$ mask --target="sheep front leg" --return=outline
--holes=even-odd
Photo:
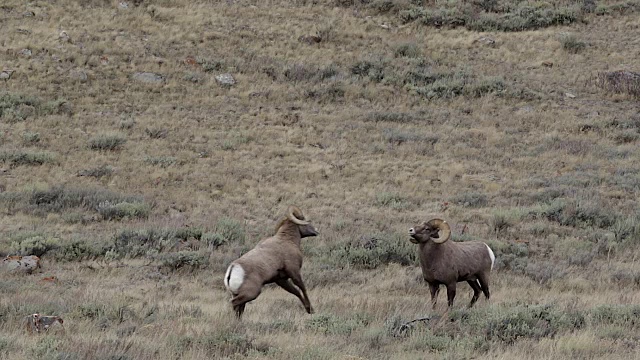
[[[456,282],[454,282],[446,285],[447,289],[448,306],[451,307],[453,306],[454,301],[456,294]]]
[[[298,274],[293,274],[293,276],[291,276],[291,279],[296,286],[302,291],[303,300],[302,300],[304,305],[307,312],[307,313],[311,314],[315,313],[310,303],[306,288],[304,284],[300,275]]]
[[[299,299],[305,307],[306,310],[307,308],[307,303],[305,303],[305,299],[297,288],[287,279],[282,279],[284,280],[279,280],[275,283],[288,292],[294,295],[299,298]]]
[[[430,288],[431,295],[432,309],[434,310],[436,309],[437,297],[440,290],[440,288],[438,284],[436,284],[428,283],[428,284]]]

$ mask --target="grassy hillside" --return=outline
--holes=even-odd
[[[0,125],[0,255],[33,254],[43,257],[43,271],[32,275],[0,272],[0,358],[23,359],[392,359],[638,358],[640,334],[640,80],[617,70],[640,72],[640,1],[438,1],[404,0],[188,1],[3,1],[0,11]],[[238,322],[234,319],[221,278],[228,264],[272,231],[290,203],[300,207],[322,234],[303,241],[303,273],[316,314],[308,316],[295,296],[268,286]],[[447,300],[441,292],[438,310],[433,312],[406,229],[437,215],[452,223],[454,241],[483,240],[497,255],[490,302],[481,299],[472,310],[466,308],[472,290],[461,282],[455,307],[441,318]],[[66,331],[27,337],[20,321],[33,312],[64,317]],[[215,78],[229,73],[236,82],[228,86]],[[408,321],[428,316],[434,320],[401,326]]]

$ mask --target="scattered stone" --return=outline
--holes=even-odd
[[[18,28],[16,31],[21,34],[27,35],[31,34],[31,31],[27,29]]]
[[[59,34],[59,40],[63,42],[70,42],[70,38],[66,31],[61,31]]]
[[[298,38],[298,41],[312,45],[310,44],[313,44],[320,43],[322,40],[320,36],[314,35],[303,35]]]
[[[160,83],[164,82],[166,78],[162,75],[156,73],[148,72],[137,72],[133,74],[133,79],[141,82],[150,83]]]
[[[35,15],[36,14],[32,11],[26,11],[22,14],[24,18],[25,17],[34,17]]]
[[[554,66],[553,62],[549,61],[544,61],[543,63],[542,61],[542,66],[550,68]]]
[[[9,80],[11,77],[14,71],[13,70],[5,69],[1,72],[0,73],[0,79],[5,81],[5,82]]]
[[[100,57],[100,63],[103,65],[107,65],[109,62],[109,60],[107,56],[104,55]]]
[[[87,81],[88,80],[88,76],[87,75],[84,71],[78,70],[71,70],[69,73],[69,78],[76,81],[83,83]]]
[[[487,37],[481,37],[473,41],[475,43],[481,43],[487,46],[494,47],[496,46],[496,42],[494,39]]]
[[[31,50],[27,48],[20,50],[18,54],[19,55],[23,57],[28,58],[32,56],[32,50]]]
[[[231,74],[227,73],[223,74],[222,74],[215,76],[215,80],[221,85],[224,86],[232,86],[236,84],[236,80],[235,79]]]
[[[565,96],[569,98],[576,98],[576,95],[567,92],[566,94],[565,92]]]
[[[3,268],[8,271],[19,271],[31,274],[36,268],[41,268],[40,257],[33,255],[30,256],[9,256],[5,257],[2,261]]]
[[[127,10],[129,6],[128,2],[120,2],[118,5],[119,8],[125,10],[126,8]]]

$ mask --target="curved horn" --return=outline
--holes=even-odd
[[[303,220],[304,216],[301,210],[297,207],[293,205],[290,205],[288,209],[287,214],[287,218],[297,225],[307,225],[310,223],[307,221]]]
[[[441,232],[441,236],[438,238],[430,238],[434,243],[439,244],[446,242],[451,237],[451,232],[450,225],[445,221],[441,219],[436,218],[428,221],[427,224],[428,226],[439,229]]]

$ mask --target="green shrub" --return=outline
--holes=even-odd
[[[127,229],[116,234],[113,243],[113,251],[120,256],[124,256],[132,258],[143,256],[150,254],[152,255],[172,248],[176,245],[178,241],[170,230],[154,229],[131,230]]]
[[[28,132],[28,131],[23,133],[22,138],[24,143],[28,145],[31,145],[39,143],[41,139],[39,133],[35,132]]]
[[[97,208],[98,213],[106,220],[138,219],[146,219],[151,211],[150,205],[143,203],[135,203],[125,202],[113,203],[106,201],[99,204]]]
[[[579,39],[574,35],[566,35],[561,38],[561,42],[563,49],[570,53],[575,54],[579,53],[586,48],[587,44]]]
[[[187,266],[193,269],[198,269],[207,268],[209,261],[209,257],[207,252],[193,251],[178,251],[180,252],[168,253],[159,255],[158,258],[161,267],[176,270]]]
[[[219,239],[224,239],[224,243],[244,244],[246,237],[244,226],[242,223],[230,218],[222,218],[217,221],[215,228],[215,233],[219,235]]]
[[[12,342],[8,339],[1,337],[0,338],[0,355],[6,355],[12,348]]]
[[[351,66],[350,70],[353,75],[360,77],[367,78],[372,81],[377,82],[381,82],[385,77],[385,64],[380,60],[360,60]]]
[[[287,66],[283,73],[284,79],[295,83],[304,82],[308,82],[316,80],[320,69],[316,66],[312,66],[304,64],[292,64]]]
[[[591,310],[589,313],[591,320],[594,324],[601,325],[617,325],[622,326],[628,329],[640,329],[640,305],[634,305],[601,305]]]
[[[543,210],[541,215],[545,217],[550,221],[553,221],[565,226],[580,227],[587,226],[606,229],[611,227],[616,221],[616,214],[604,207],[596,201],[589,200],[579,201],[558,199],[550,204]]]
[[[95,168],[87,169],[82,170],[78,172],[78,176],[84,176],[93,177],[98,179],[104,177],[112,175],[114,171],[114,168],[108,165],[102,165],[100,166]]]
[[[221,72],[226,70],[227,69],[227,65],[223,60],[213,59],[201,58],[197,58],[196,61],[202,68],[204,72]]]
[[[151,139],[161,139],[166,138],[167,134],[168,134],[168,130],[163,128],[147,128],[146,127],[145,132]]]
[[[421,56],[421,51],[417,44],[413,43],[402,43],[396,47],[394,51],[394,55],[397,57],[402,57],[417,58]]]
[[[60,240],[42,235],[33,234],[32,236],[20,237],[12,242],[11,247],[11,252],[20,255],[31,255],[42,256],[52,250],[58,248]]]
[[[415,7],[398,12],[401,22],[406,23],[416,21],[425,26],[442,27],[464,27],[472,31],[503,31],[508,32],[532,30],[559,25],[568,25],[582,20],[583,12],[579,6],[556,6],[540,4],[531,5],[527,2],[523,2],[519,5],[511,6],[499,6],[496,1],[486,2],[480,3],[484,11],[478,11],[469,5],[461,5],[456,2],[450,2],[436,8],[420,7]]]
[[[230,328],[223,327],[209,332],[191,337],[182,337],[178,348],[186,350],[192,349],[196,349],[207,357],[212,358],[225,358],[238,355],[245,356],[251,352],[263,353],[268,351],[270,346],[258,344],[247,335]]]
[[[419,118],[413,114],[402,112],[372,112],[363,117],[363,121],[383,122],[398,123],[409,123],[414,121]]]
[[[36,359],[47,359],[54,358],[55,354],[57,354],[61,341],[55,337],[49,336],[45,337],[42,337],[30,343],[30,345],[28,349],[29,357],[32,357]]]
[[[24,165],[33,166],[37,166],[49,163],[55,163],[56,161],[54,154],[47,152],[14,151],[10,152],[5,151],[0,153],[0,162],[8,163],[12,167]]]
[[[335,83],[328,86],[322,87],[306,90],[304,94],[307,99],[311,99],[323,103],[327,103],[336,102],[344,99],[346,93],[343,87],[339,84],[335,84]]]
[[[16,94],[5,92],[0,95],[0,119],[12,123],[26,120],[27,118],[44,115],[57,114],[68,110],[68,105],[66,100],[60,99],[47,102],[35,96]]]
[[[486,243],[492,250],[496,258],[494,268],[496,270],[502,269],[514,271],[520,273],[524,272],[528,264],[529,250],[528,245],[524,243],[508,243],[492,240],[487,240]]]
[[[146,156],[143,160],[145,163],[154,166],[158,166],[162,168],[166,168],[177,163],[177,159],[176,157],[166,156]]]
[[[320,251],[325,257],[327,262],[331,263],[338,267],[352,266],[356,268],[373,269],[385,264],[396,263],[405,266],[416,264],[417,258],[417,247],[409,241],[406,236],[394,234],[377,234],[372,236],[367,236],[332,245],[325,249]]]
[[[554,305],[518,305],[511,307],[502,307],[488,313],[489,319],[480,323],[484,326],[485,339],[492,341],[496,341],[511,344],[522,338],[528,338],[538,340],[545,337],[554,337],[558,332],[581,328],[585,325],[586,319],[583,313],[572,311],[564,311],[558,308]]]
[[[65,261],[69,262],[74,261],[81,261],[87,259],[93,259],[99,257],[104,256],[108,248],[89,245],[86,241],[80,240],[73,240],[68,242],[60,244],[52,253],[53,257],[58,261]]]
[[[376,193],[375,205],[382,207],[390,207],[396,209],[404,208],[408,205],[408,201],[406,198],[399,194],[387,192]]]
[[[135,196],[120,195],[109,190],[96,188],[77,188],[61,186],[56,186],[42,190],[38,189],[22,194],[18,194],[20,200],[26,202],[23,209],[30,213],[40,214],[54,212],[65,212],[70,209],[75,208],[82,208],[88,210],[97,211],[108,219],[121,218],[125,216],[136,217],[146,217],[150,209],[150,205],[144,203],[142,198]]]
[[[368,318],[361,314],[356,314],[347,318],[341,318],[331,314],[314,314],[306,323],[306,327],[316,332],[328,335],[334,335],[347,336],[351,334],[354,330],[368,326],[369,322]]]
[[[120,135],[114,134],[104,134],[96,136],[89,141],[89,148],[93,150],[106,151],[113,151],[121,149],[126,142],[126,138]]]
[[[450,201],[456,205],[460,205],[466,207],[477,208],[484,207],[488,205],[488,200],[486,195],[482,193],[474,192],[464,192],[459,194],[452,197]]]

